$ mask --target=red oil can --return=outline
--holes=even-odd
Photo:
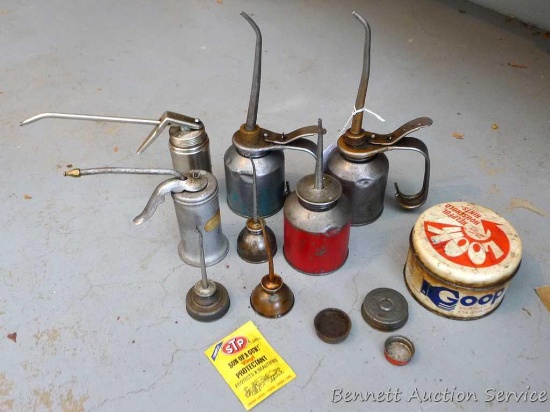
[[[287,197],[284,207],[284,244],[283,249],[285,257],[289,264],[298,270],[307,274],[318,275],[326,274],[334,271],[341,267],[347,259],[351,222],[351,210],[349,202],[343,194],[341,185],[336,178],[322,173],[322,154],[323,144],[322,140],[323,128],[319,119],[319,135],[317,147],[317,161],[315,174],[307,175],[299,181],[296,190]]]

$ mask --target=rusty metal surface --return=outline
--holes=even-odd
[[[352,327],[352,323],[348,314],[341,310],[336,308],[328,308],[319,312],[314,319],[314,326],[317,336],[326,343],[335,344],[343,342],[348,336]]]

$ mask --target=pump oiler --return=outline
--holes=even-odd
[[[212,172],[209,147],[209,140],[202,122],[199,119],[168,111],[161,116],[160,120],[123,117],[103,116],[83,114],[59,113],[42,113],[27,119],[20,123],[21,127],[43,119],[51,118],[60,119],[94,121],[149,125],[155,126],[136,152],[139,154],[146,150],[162,133],[165,128],[169,125],[169,148],[174,169],[182,173],[196,169]]]
[[[218,194],[218,186],[216,178],[210,173],[202,170],[193,170],[183,173],[170,169],[154,169],[132,168],[104,167],[105,168],[82,169],[74,169],[65,173],[66,176],[75,177],[102,174],[131,174],[170,175],[174,177],[163,182],[157,186],[144,209],[133,221],[137,225],[141,224],[150,218],[154,213],[157,207],[164,202],[166,194],[171,194],[174,203],[181,240],[178,247],[178,253],[183,262],[196,267],[201,265],[200,255],[201,251],[196,238],[196,227],[200,229],[204,242],[205,261],[207,266],[216,264],[225,257],[229,249],[229,243],[222,231]]]

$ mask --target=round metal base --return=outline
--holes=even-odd
[[[238,236],[237,243],[237,251],[241,259],[249,263],[264,263],[268,261],[268,257],[260,222],[255,222],[252,218],[247,220],[246,225],[241,231]],[[273,232],[269,227],[265,225],[266,235],[272,256],[275,256],[277,249],[277,245],[276,238]]]
[[[219,319],[227,313],[230,306],[230,299],[227,291],[225,287],[219,283],[215,282],[215,291],[211,296],[205,297],[198,295],[194,285],[188,292],[186,296],[186,308],[189,315],[194,319],[201,322],[211,322]]]
[[[373,223],[380,218],[384,210],[384,207],[382,207],[382,209],[378,215],[372,219],[369,220],[364,222],[354,222],[353,217],[352,215],[352,219],[351,226],[356,227],[367,225]]]
[[[227,200],[227,204],[230,210],[237,215],[244,218],[252,218],[251,214],[249,215],[243,213],[233,208],[229,202]],[[273,216],[278,213],[282,208],[283,210],[284,202],[282,203],[280,207],[271,213],[265,215],[261,215],[258,217],[267,218]]]
[[[276,318],[286,315],[293,307],[295,302],[293,293],[287,285],[280,280],[279,286],[273,289],[266,287],[269,283],[269,275],[265,275],[262,281],[251,293],[250,302],[252,309],[259,315],[269,318]]]

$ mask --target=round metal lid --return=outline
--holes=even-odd
[[[339,343],[345,340],[349,334],[351,329],[351,319],[346,313],[339,309],[335,308],[328,308],[319,312],[314,319],[314,326],[318,337],[326,343],[334,344]]]
[[[384,353],[387,360],[392,364],[398,366],[403,366],[409,363],[415,352],[415,348],[413,343],[407,338],[403,336],[396,335],[388,338],[384,345]]]
[[[419,259],[426,268],[446,281],[466,287],[485,287],[506,282],[513,277],[521,262],[522,244],[518,234],[512,225],[494,211],[475,204],[464,202],[450,202],[436,205],[422,213],[414,226],[411,238],[413,248]]]
[[[185,205],[193,205],[200,204],[210,199],[218,193],[218,186],[216,178],[209,172],[202,170],[193,170],[183,174],[187,179],[186,181],[188,185],[192,186],[192,189],[197,191],[187,191],[180,193],[174,193],[173,196],[174,200]]]
[[[329,207],[338,201],[342,193],[342,188],[340,182],[334,177],[327,175],[323,175],[323,189],[315,189],[315,175],[311,174],[304,177],[299,181],[296,188],[296,192],[299,199],[306,207],[313,209],[321,209]]]
[[[180,126],[173,125],[169,129],[170,143],[177,148],[192,148],[201,144],[207,139],[207,135],[203,126],[197,130],[190,130],[184,129]]]
[[[365,298],[361,308],[361,312],[364,319],[369,325],[376,329],[384,331],[391,331],[396,330],[404,326],[408,319],[408,305],[406,300],[402,294],[392,289],[386,288],[378,288],[369,292]]]

